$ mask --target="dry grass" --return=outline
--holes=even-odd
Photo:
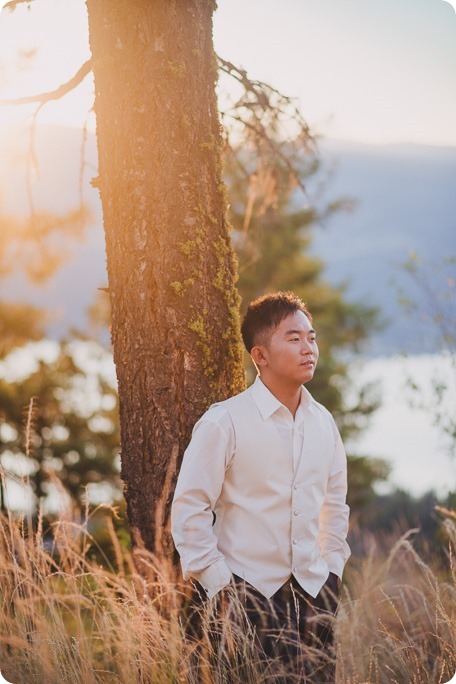
[[[46,548],[40,524],[34,532],[26,521],[19,522],[3,516],[0,521],[0,585],[1,589],[0,668],[6,678],[16,684],[143,684],[219,682],[252,683],[282,681],[305,681],[301,678],[273,676],[270,671],[262,672],[253,649],[251,635],[240,634],[225,621],[219,624],[218,651],[214,652],[208,632],[215,624],[209,615],[205,616],[206,634],[199,648],[183,635],[182,610],[185,588],[179,584],[171,565],[158,561],[144,551],[138,551],[136,560],[118,544],[111,526],[118,570],[113,572],[96,564],[86,556],[91,540],[86,525],[78,520],[75,512],[68,508],[53,525],[54,549]],[[443,524],[450,550],[446,566],[418,556],[413,547],[410,533],[398,539],[387,555],[374,548],[363,561],[351,561],[336,626],[338,682],[354,684],[368,683],[435,684],[449,681],[456,670],[456,584],[453,550],[456,545],[456,524],[451,512],[447,510]]]
[[[338,662],[338,682],[357,684],[368,682],[395,684],[436,684],[448,682],[456,673],[456,568],[453,554],[456,547],[456,525],[451,511],[446,511],[448,517],[442,522],[448,546],[447,562],[443,563],[441,558],[424,560],[415,550],[411,541],[417,530],[410,530],[388,545],[390,549],[387,554],[380,552],[374,543],[368,556],[356,565],[352,563],[337,622]]]

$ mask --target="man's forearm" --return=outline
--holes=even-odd
[[[179,496],[173,501],[172,533],[176,548],[179,552],[184,579],[194,578],[199,582],[210,598],[230,582],[231,574],[224,557],[217,547],[217,540],[212,530],[212,514],[210,510],[201,512],[196,516],[193,505],[189,507],[194,511],[191,515],[185,515],[189,508]]]
[[[209,595],[213,595],[230,581],[231,574],[223,556],[217,546],[217,539],[213,530],[213,513],[224,482],[226,463],[232,448],[227,434],[216,421],[209,421],[203,418],[195,427],[191,441],[184,457],[177,484],[171,512],[171,530],[175,545],[180,557],[184,579],[194,578],[201,583]]]
[[[321,554],[328,564],[329,570],[341,578],[343,573],[344,567],[349,557],[351,552],[346,540],[348,529],[348,524],[349,508],[345,504],[344,507],[327,507],[323,509],[320,518],[320,544]]]
[[[350,556],[350,549],[346,541],[349,524],[349,508],[346,503],[347,487],[347,471],[345,451],[340,436],[338,438],[333,466],[327,485],[325,498],[320,515],[320,531],[319,538],[321,553],[327,562],[330,571],[341,577],[346,562]]]

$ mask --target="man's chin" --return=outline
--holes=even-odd
[[[315,368],[311,368],[313,369],[307,369],[306,372],[301,374],[301,380],[302,384],[304,384],[308,382],[313,379]]]

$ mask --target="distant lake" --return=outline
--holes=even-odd
[[[392,464],[390,483],[418,496],[431,489],[441,496],[456,490],[456,444],[451,458],[451,441],[435,424],[436,415],[439,410],[444,416],[456,418],[456,359],[444,354],[429,355],[380,357],[369,360],[359,367],[352,367],[351,376],[355,386],[371,381],[378,384],[382,398],[382,405],[371,417],[367,427],[355,441],[346,445],[349,453],[383,458]],[[432,388],[434,383],[448,386],[439,402]],[[408,387],[410,380],[419,387],[421,391],[414,391]]]

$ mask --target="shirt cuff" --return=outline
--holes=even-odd
[[[343,558],[338,557],[335,555],[331,555],[330,557],[325,559],[328,565],[329,572],[333,572],[336,575],[341,579],[344,572],[345,562]]]
[[[206,592],[209,599],[213,598],[221,589],[230,584],[232,573],[224,560],[223,559],[214,563],[199,573],[192,573],[192,577],[197,580]]]
[[[342,579],[342,577],[347,559],[342,556],[338,553],[333,552],[323,557],[328,565],[328,570],[336,575]]]

